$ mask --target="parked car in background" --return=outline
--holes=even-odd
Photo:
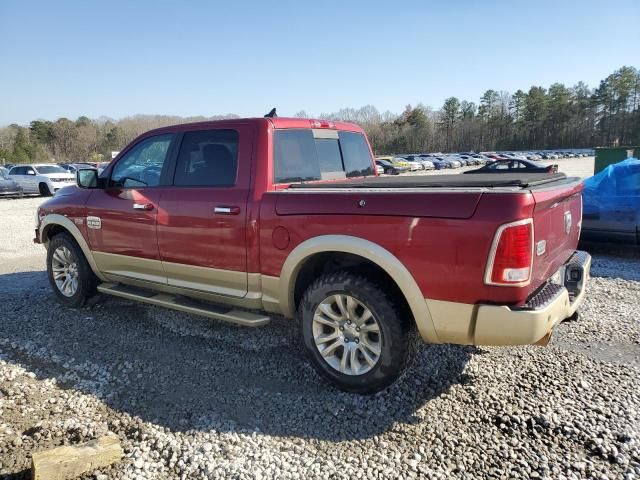
[[[407,170],[404,171],[411,171],[411,165],[404,159],[400,157],[391,157],[390,162],[394,165],[398,167],[403,167]]]
[[[397,165],[388,160],[380,159],[376,159],[375,162],[377,166],[382,167],[384,173],[390,175],[397,175],[404,172],[409,171],[409,167],[405,166]]]
[[[468,174],[497,173],[511,173],[515,171],[519,172],[540,173],[555,173],[559,170],[557,165],[545,165],[528,160],[514,159],[508,160],[497,160],[478,169],[467,171],[463,173]]]
[[[8,171],[6,168],[0,167],[0,197],[23,196],[23,189],[18,183],[11,179],[8,175]]]
[[[458,154],[458,157],[466,162],[467,165],[479,165],[483,163],[480,159],[476,158],[472,155],[466,154]]]
[[[405,171],[409,171],[410,169],[408,162],[401,158],[393,156],[379,156],[374,158],[377,160],[383,160],[389,162],[396,167],[400,167],[399,171],[403,172]]]
[[[484,164],[493,162],[495,160],[483,154],[475,154],[471,156],[480,161],[480,164]]]
[[[640,245],[640,160],[631,158],[607,167],[596,175],[584,180],[583,203],[583,215],[581,239],[593,241],[618,242]]]
[[[30,164],[28,165],[15,165],[9,172],[8,176],[19,185],[23,188],[24,193],[38,193],[45,196],[50,196],[60,189],[75,183],[75,176],[60,166],[53,164]]]
[[[417,161],[422,164],[424,170],[434,170],[435,166],[433,162],[424,158],[420,157],[415,161]]]
[[[106,169],[110,163],[111,162],[101,162],[97,164],[96,167],[97,168],[99,173],[103,173],[101,172],[104,171],[105,167]]]
[[[396,158],[407,163],[410,169],[410,171],[414,171],[423,170],[424,168],[422,164],[418,161],[416,160],[417,156],[413,155],[402,155],[404,156],[394,157]]]
[[[450,160],[443,156],[438,156],[433,158],[441,163],[443,169],[444,168],[449,169],[454,168],[454,163]]]
[[[419,156],[422,160],[423,161],[427,161],[431,163],[436,170],[440,170],[447,167],[446,166],[446,165],[433,154],[420,154]]]
[[[463,159],[457,154],[452,154],[448,156],[450,159],[454,160],[459,163],[461,167],[464,167],[468,165],[468,162],[464,159]]]
[[[451,164],[451,168],[459,168],[462,166],[462,162],[457,158],[453,156],[448,155],[444,157],[443,158],[443,159]]]
[[[71,173],[75,173],[76,169],[73,164],[69,163],[61,163],[57,165],[64,169],[68,172]]]
[[[76,171],[80,169],[87,168],[98,168],[95,166],[99,164],[94,165],[89,163],[82,162],[78,162],[76,163],[67,163],[59,164],[59,165],[70,173],[76,174],[75,173]]]

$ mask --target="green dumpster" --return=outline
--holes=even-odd
[[[611,164],[617,163],[630,157],[640,158],[640,146],[628,146],[626,147],[599,147],[595,148],[595,153],[594,174],[596,174]]]

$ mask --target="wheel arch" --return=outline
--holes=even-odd
[[[74,222],[67,217],[59,214],[48,214],[42,221],[39,230],[40,241],[47,249],[50,240],[56,235],[63,232],[67,232],[73,237],[80,247],[87,261],[95,275],[102,281],[106,281],[106,279],[100,272],[98,268],[88,244],[86,240]]]
[[[287,316],[293,318],[297,307],[296,299],[300,294],[300,288],[296,289],[302,273],[304,275],[306,266],[320,255],[338,254],[361,258],[378,268],[392,280],[405,301],[422,337],[426,341],[434,343],[439,342],[425,299],[413,276],[399,259],[386,249],[379,245],[363,238],[345,235],[323,235],[306,240],[292,250],[283,264],[280,277],[280,310]]]

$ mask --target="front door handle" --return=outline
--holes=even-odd
[[[148,211],[153,210],[154,206],[152,203],[146,203],[142,204],[138,203],[134,203],[133,205],[133,209],[139,210],[143,210]]]
[[[218,214],[227,215],[238,215],[240,212],[240,207],[236,206],[216,206],[214,209],[214,213]]]

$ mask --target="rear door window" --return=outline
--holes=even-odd
[[[210,130],[185,132],[178,157],[174,179],[174,186],[196,186],[227,187],[232,186],[236,183],[238,148],[238,131],[229,129],[221,129],[217,130]]]
[[[373,163],[369,148],[364,136],[360,133],[329,130],[292,129],[288,130],[276,130],[274,134],[274,183],[281,183],[336,179],[359,176],[373,175]]]

